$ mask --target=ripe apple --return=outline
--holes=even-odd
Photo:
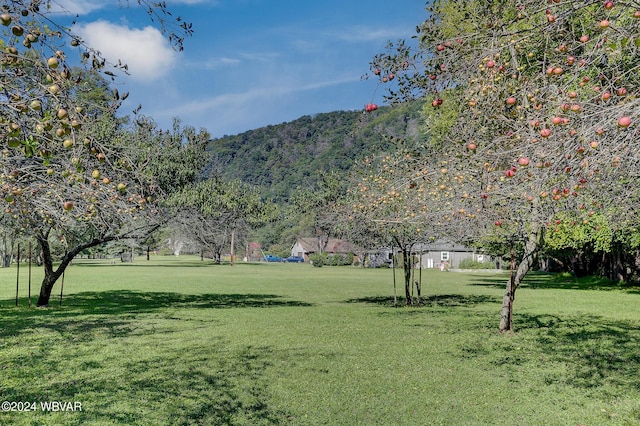
[[[468,149],[472,151],[476,149],[476,147],[477,147],[475,143],[469,143],[468,145]]]
[[[596,141],[592,141],[591,143],[590,141],[590,147],[594,149],[597,149],[599,145],[600,144]]]
[[[612,94],[608,91],[606,91],[602,93],[601,98],[604,101],[606,101],[610,99],[611,95]]]
[[[544,138],[546,138],[550,136],[551,134],[551,130],[548,128],[543,128],[540,132],[540,136]]]
[[[378,108],[377,104],[372,104],[370,103],[366,105],[365,109],[367,112],[371,112],[378,109]]]
[[[110,179],[108,177],[104,177],[102,180],[103,184],[106,184],[107,185],[111,183]]]
[[[616,92],[618,96],[625,96],[627,93],[627,89],[623,87],[619,88],[618,88]]]
[[[530,162],[529,158],[525,157],[520,157],[518,160],[518,164],[523,167],[524,167],[528,166]]]
[[[515,175],[515,171],[513,169],[509,169],[505,171],[505,176],[509,178],[513,177]]]
[[[501,225],[501,222],[498,220],[494,222],[494,225],[498,227],[502,226]]]
[[[627,116],[624,116],[619,118],[617,123],[619,127],[625,128],[629,126],[631,123],[631,118]]]
[[[64,210],[69,211],[74,208],[74,203],[71,201],[65,201],[63,204],[63,206]]]
[[[583,35],[579,38],[580,42],[585,43],[589,41],[589,36],[587,35]]]
[[[55,95],[59,93],[60,91],[60,86],[56,84],[52,84],[54,85],[49,86],[48,91],[53,95]]]
[[[517,101],[515,97],[508,97],[506,101],[507,105],[511,106],[516,104]]]
[[[608,10],[612,9],[614,6],[614,2],[609,0],[604,3],[604,8]]]
[[[489,68],[493,68],[495,66],[495,62],[491,60],[489,60],[488,62],[487,60],[486,67]]]

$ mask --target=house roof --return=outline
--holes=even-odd
[[[328,240],[326,245],[322,251],[330,253],[355,253],[359,251],[358,247],[354,244],[346,240],[340,239],[332,238]],[[306,253],[314,253],[320,251],[318,238],[301,238],[297,239],[297,242]]]
[[[428,243],[417,243],[413,245],[412,250],[414,252],[420,251],[429,252],[440,252],[444,251],[453,252],[467,252],[471,253],[474,252],[483,251],[477,249],[471,248],[467,246],[446,240],[438,240]],[[384,250],[391,251],[390,246],[385,248],[376,250],[379,251]]]
[[[454,243],[450,241],[446,240],[436,240],[436,241],[429,243],[416,244],[413,248],[414,251],[420,251],[418,250],[429,251],[440,251],[463,252],[475,252],[479,250],[460,244]]]

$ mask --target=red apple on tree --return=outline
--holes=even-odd
[[[628,116],[622,116],[624,117],[620,117],[617,122],[618,126],[624,128],[629,127],[629,126],[631,123],[631,118]]]
[[[520,157],[518,160],[518,164],[523,167],[525,167],[529,165],[530,163],[530,161],[528,157]]]

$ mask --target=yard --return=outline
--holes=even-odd
[[[640,425],[640,327],[639,292],[635,289],[608,288],[589,281],[576,282],[569,278],[535,275],[518,291],[515,308],[516,335],[501,335],[496,332],[505,275],[424,272],[425,306],[420,308],[392,307],[392,271],[341,267],[314,268],[306,264],[261,263],[216,266],[195,258],[160,257],[148,262],[140,258],[135,263],[111,265],[109,261],[78,261],[67,271],[61,308],[57,283],[49,309],[26,308],[27,267],[21,266],[20,308],[15,308],[16,268],[0,269],[0,400],[32,412],[0,412],[0,424],[29,425],[250,425],[273,424],[310,425],[414,425],[437,424],[466,425]],[[42,271],[33,269],[34,304]],[[63,405],[45,406],[55,400]]]

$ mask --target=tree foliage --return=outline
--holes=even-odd
[[[464,212],[461,223],[475,239],[486,236],[488,231],[510,244],[522,243],[522,256],[507,286],[501,324],[501,330],[512,330],[511,313],[515,292],[543,246],[544,236],[554,232],[558,221],[572,227],[572,238],[586,238],[593,219],[603,219],[619,232],[636,226],[638,156],[635,147],[638,119],[638,60],[639,14],[632,4],[577,0],[550,1],[526,0],[515,2],[473,0],[459,2],[433,1],[427,20],[418,28],[417,49],[404,42],[388,46],[386,52],[375,57],[371,66],[375,75],[396,76],[388,94],[389,100],[401,102],[417,96],[428,102],[427,131],[436,136],[440,152],[439,161],[447,164],[449,183],[441,183],[446,187],[458,187],[449,198],[449,213]],[[592,234],[599,247],[606,251],[605,234]],[[424,158],[426,167],[441,167],[431,158]]]
[[[38,305],[47,305],[53,285],[69,263],[82,250],[115,239],[135,235],[139,230],[152,227],[159,216],[154,202],[158,194],[143,166],[129,148],[129,132],[121,127],[122,122],[115,118],[115,112],[127,95],[106,90],[108,85],[100,75],[112,78],[116,74],[105,69],[108,60],[73,34],[72,29],[61,26],[51,13],[52,1],[13,0],[4,4],[0,13],[0,109],[0,189],[5,214],[23,234],[35,237],[41,249],[45,272]],[[191,33],[191,26],[180,19],[170,19],[165,4],[138,0],[178,49],[185,37]],[[61,262],[55,267],[52,249],[52,241],[60,241],[66,249]],[[85,68],[71,68],[66,56],[76,51],[80,53]],[[116,63],[116,67],[126,73],[126,64]]]

